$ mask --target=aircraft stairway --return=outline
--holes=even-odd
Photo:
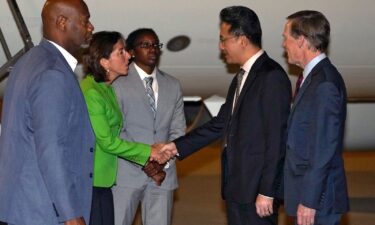
[[[9,48],[4,35],[2,28],[0,26],[0,40],[3,52],[6,57],[6,62],[1,65],[0,70],[0,82],[4,80],[8,75],[12,67],[22,55],[26,53],[30,49],[34,46],[30,34],[24,21],[16,0],[7,0],[9,7],[14,19],[18,29],[24,45],[15,55],[12,55]]]

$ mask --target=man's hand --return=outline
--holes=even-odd
[[[151,177],[156,184],[157,186],[161,186],[161,185],[164,180],[166,176],[166,172],[165,171],[161,171],[155,175]]]
[[[144,167],[142,168],[143,170],[147,175],[147,176],[151,177],[164,170],[165,164],[159,164],[158,162],[154,161],[148,161]]]
[[[297,210],[297,224],[300,225],[313,225],[314,223],[314,221],[316,210],[311,208],[305,207],[304,205],[300,204],[299,203]]]
[[[169,142],[171,143],[164,144],[164,145],[161,149],[161,151],[166,153],[170,155],[173,155],[173,157],[178,153],[177,148],[174,142]]]
[[[257,213],[260,217],[264,217],[269,216],[273,214],[273,198],[269,197],[259,194],[258,194],[255,205],[256,205],[256,209]]]
[[[86,224],[83,218],[81,217],[73,219],[72,219],[64,222],[64,225],[86,225]]]
[[[157,186],[160,186],[164,179],[165,179],[166,173],[167,172],[163,171],[165,164],[159,164],[158,162],[154,161],[148,161],[144,167],[143,166],[143,171],[150,177],[154,180]]]
[[[173,153],[172,155],[170,151],[166,151],[162,150],[164,144],[159,143],[157,144],[153,144],[151,147],[150,161],[156,161],[160,164],[164,164],[165,163],[171,158],[175,155]]]

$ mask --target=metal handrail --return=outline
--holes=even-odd
[[[20,50],[13,56],[12,57],[4,36],[1,29],[0,30],[0,38],[1,44],[8,61],[3,65],[0,68],[0,81],[7,77],[12,67],[21,56],[34,46],[30,34],[24,21],[21,13],[17,4],[16,0],[7,0],[9,6],[12,14],[14,18],[16,24],[19,31],[24,44],[24,47]]]

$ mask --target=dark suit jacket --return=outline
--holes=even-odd
[[[219,137],[225,137],[227,146],[222,153],[222,195],[225,200],[241,203],[254,203],[258,193],[268,196],[275,197],[277,188],[280,182],[276,179],[282,168],[282,161],[285,151],[285,134],[290,106],[291,90],[290,82],[285,72],[280,65],[263,53],[254,63],[245,82],[232,116],[232,107],[236,84],[236,78],[231,82],[226,101],[222,106],[217,116],[207,123],[175,141],[179,154],[179,159],[183,159]]]
[[[49,225],[61,223],[69,219],[84,216],[87,225],[89,220],[92,190],[92,180],[91,176],[93,160],[93,149],[96,144],[87,111],[85,102],[75,75],[63,56],[54,45],[43,39],[40,44],[32,49],[19,60],[10,74],[5,92],[0,143],[0,221],[5,221],[11,224]]]
[[[340,74],[327,58],[325,58],[315,66],[307,77],[299,91],[292,108],[288,124],[288,129],[287,148],[285,170],[285,200],[286,212],[290,215],[295,216],[298,204],[301,203],[306,206],[312,208],[317,209],[317,215],[322,214],[343,213],[348,211],[348,199],[347,188],[342,156],[344,127],[346,115],[346,91],[344,82]]]

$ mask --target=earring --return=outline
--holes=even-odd
[[[135,55],[130,56],[133,58],[135,58]]]

